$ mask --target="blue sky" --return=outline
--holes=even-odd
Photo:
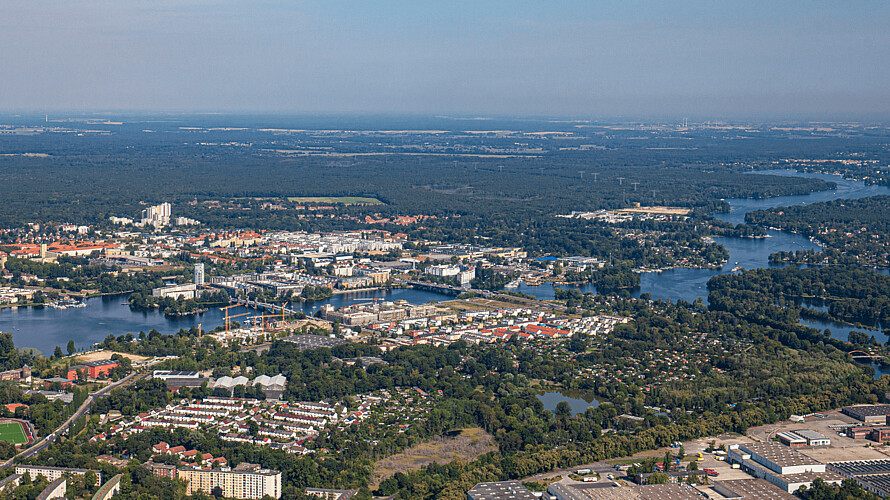
[[[567,116],[576,117],[695,117],[699,118],[885,116],[890,112],[890,8],[886,2],[760,1],[498,1],[344,1],[124,0],[4,0],[0,12],[0,111],[41,110],[113,110],[314,113],[393,113]]]

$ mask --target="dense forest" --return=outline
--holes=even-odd
[[[803,206],[787,207],[754,211],[746,214],[746,220],[750,223],[779,228],[815,238],[826,245],[825,252],[810,252],[784,253],[774,257],[775,261],[817,264],[855,264],[885,268],[890,267],[890,250],[890,196],[876,196],[858,199],[845,199]]]
[[[789,322],[795,322],[802,303],[824,307],[824,311],[807,310],[808,314],[825,313],[828,319],[845,322],[860,322],[868,324],[890,321],[890,276],[858,267],[846,266],[802,269],[794,267],[750,270],[740,274],[727,274],[713,277],[708,283],[709,301],[715,309],[736,311],[747,315],[772,314],[776,319],[783,318]]]
[[[416,214],[470,217],[469,228],[481,220],[492,224],[492,231],[509,231],[557,213],[629,206],[633,203],[698,207],[707,212],[727,208],[722,198],[799,194],[831,187],[822,180],[742,175],[734,165],[720,165],[728,155],[756,160],[766,158],[753,144],[745,145],[708,136],[686,137],[697,147],[686,149],[657,149],[671,141],[653,134],[644,149],[631,133],[612,131],[609,137],[588,136],[588,140],[607,141],[606,149],[570,150],[563,147],[564,141],[526,136],[542,150],[532,154],[461,156],[460,147],[482,151],[518,149],[514,138],[495,135],[438,134],[392,135],[319,131],[289,134],[261,132],[255,129],[240,131],[181,130],[172,127],[163,134],[145,134],[137,126],[116,128],[112,134],[81,137],[47,135],[3,137],[4,152],[42,152],[48,157],[0,157],[0,169],[17,190],[0,193],[0,200],[6,208],[0,218],[0,227],[38,221],[97,223],[112,215],[136,217],[143,206],[138,202],[172,201],[175,213],[201,220],[211,227],[262,227],[272,229],[305,229],[308,223],[343,227],[342,222],[298,218],[298,211],[242,210],[214,209],[204,201],[251,197],[334,196],[367,196],[381,200],[385,205],[337,207],[337,214],[358,215],[379,211],[383,216]],[[803,146],[790,139],[763,137],[760,141],[788,154]],[[304,148],[336,149],[340,156],[294,156],[282,151]],[[220,147],[212,144],[224,140],[250,144],[244,147]],[[435,154],[415,155],[418,148],[431,149]],[[827,139],[826,146],[840,147],[840,143]]]

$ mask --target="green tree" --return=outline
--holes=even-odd
[[[69,355],[73,355],[76,351],[76,348],[75,343],[73,340],[69,340],[67,346],[67,351]]]

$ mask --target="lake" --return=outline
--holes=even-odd
[[[590,394],[583,391],[577,391],[568,390],[560,392],[545,392],[536,396],[542,402],[545,409],[555,413],[556,406],[563,401],[567,402],[571,408],[572,416],[585,412],[589,407],[596,408],[601,403]]]
[[[89,348],[92,344],[103,341],[110,333],[116,336],[128,333],[136,335],[141,331],[156,329],[162,333],[169,334],[201,324],[204,330],[209,330],[224,323],[224,313],[215,307],[202,314],[177,317],[168,317],[157,311],[143,312],[131,310],[127,304],[127,293],[86,299],[84,308],[57,309],[46,307],[35,307],[0,310],[0,331],[12,333],[16,347],[33,347],[47,355],[51,354],[56,346],[66,347],[68,340],[74,340],[77,348]],[[373,298],[381,298],[388,301],[405,300],[414,305],[451,298],[437,293],[410,289],[395,289],[391,291],[381,290],[337,294],[322,301],[298,304],[298,308],[310,316],[327,303],[339,307],[363,302]],[[230,316],[254,311],[241,307],[229,309]],[[235,321],[244,321],[243,316]]]

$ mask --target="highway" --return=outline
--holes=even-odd
[[[63,434],[68,431],[73,422],[82,416],[88,411],[91,404],[97,399],[105,396],[115,389],[145,378],[150,372],[135,372],[122,379],[114,383],[110,384],[95,392],[88,395],[86,399],[71,416],[49,435],[44,437],[29,448],[21,451],[13,457],[1,464],[0,468],[7,468],[12,466],[16,459],[29,459],[45,449],[59,438]]]

